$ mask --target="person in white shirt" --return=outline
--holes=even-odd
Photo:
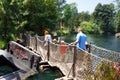
[[[44,32],[45,36],[44,40],[45,42],[44,46],[47,46],[48,44],[48,40],[51,44],[52,40],[52,38],[48,31],[46,31]]]

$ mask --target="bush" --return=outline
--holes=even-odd
[[[5,47],[6,45],[6,41],[0,40],[0,47],[1,49]]]
[[[94,76],[94,80],[120,80],[120,71],[115,69],[115,64],[111,63],[101,62],[98,66],[96,72]],[[116,67],[118,67],[117,65]]]
[[[79,27],[82,28],[85,33],[101,33],[101,31],[99,27],[97,26],[98,25],[92,22],[83,21],[80,25]]]

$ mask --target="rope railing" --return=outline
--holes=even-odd
[[[75,46],[67,44],[63,45],[52,43],[50,43],[46,46],[44,46],[43,36],[42,38],[39,36],[35,36],[31,37],[30,35],[30,40],[27,40],[31,42],[27,42],[29,43],[29,47],[38,54],[41,55],[42,60],[44,61],[48,61],[52,66],[56,66],[60,68],[63,73],[64,74],[68,77],[73,77],[77,79],[88,80],[95,80],[93,79],[101,80],[98,78],[101,78],[105,75],[103,75],[106,70],[106,69],[102,68],[107,66],[105,65],[109,65],[111,69],[108,70],[111,72],[113,68],[113,64],[115,61],[119,61],[120,54],[119,53],[104,49],[105,48],[101,48],[94,45],[90,44],[90,51],[78,50]]]
[[[105,58],[112,61],[120,62],[120,53],[113,51],[109,50],[99,47],[96,46],[92,44],[90,46],[92,47],[90,49],[91,53],[92,53],[100,57]]]

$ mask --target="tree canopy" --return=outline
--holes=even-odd
[[[84,29],[86,33],[96,33],[113,34],[120,31],[120,1],[118,0],[114,1],[117,3],[117,6],[113,4],[103,4],[99,3],[95,8],[95,9],[92,14],[89,14],[89,12],[78,12],[77,8],[75,3],[67,4],[66,3],[67,0],[0,0],[0,37],[3,38],[10,40],[11,39],[15,39],[18,35],[19,33],[24,32],[33,32],[40,35],[43,35],[43,31],[47,29],[47,30],[51,31],[51,32],[56,30],[58,33],[62,27],[63,32],[67,30],[67,33],[72,33],[70,32],[75,31],[76,28],[80,27]]]
[[[93,11],[94,21],[98,26],[99,28],[100,26],[100,28],[103,32],[104,33],[114,33],[114,25],[113,27],[114,17],[115,12],[114,5],[112,4],[108,4],[102,5],[99,3],[96,7],[94,13]]]

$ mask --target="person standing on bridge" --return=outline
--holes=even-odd
[[[81,28],[78,28],[77,32],[78,32],[76,37],[76,41],[71,44],[77,44],[77,48],[80,49],[86,50],[86,44],[87,36],[83,33]]]
[[[45,43],[44,46],[47,46],[48,45],[48,41],[51,42],[52,42],[52,38],[48,31],[46,29],[44,33],[45,34],[45,38],[44,39]]]

